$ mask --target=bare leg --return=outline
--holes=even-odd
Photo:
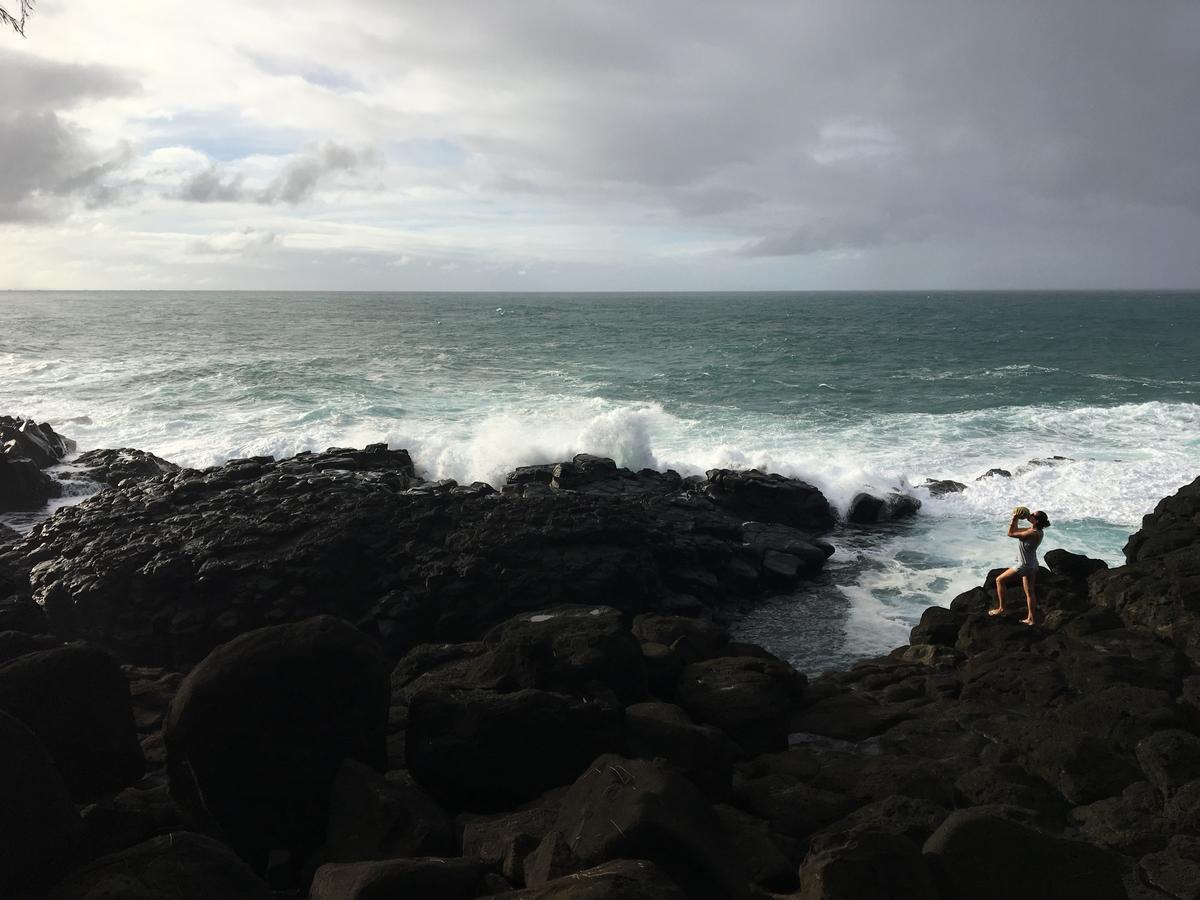
[[[1035,576],[1024,576],[1022,580],[1027,602],[1027,608],[1028,614],[1026,618],[1022,620],[1023,624],[1031,625],[1035,624],[1035,616],[1037,605],[1036,582]]]
[[[996,608],[989,610],[988,614],[992,616],[1002,615],[1005,611],[1005,582],[1011,579],[1015,574],[1015,568],[1010,568],[998,576],[995,582],[995,587],[997,599],[997,604]]]

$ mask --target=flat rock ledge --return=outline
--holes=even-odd
[[[1040,581],[1045,618],[1029,628],[1013,617],[989,618],[995,578],[924,614],[905,647],[810,681],[763,648],[733,641],[711,610],[767,586],[765,541],[801,540],[797,525],[759,522],[751,531],[701,480],[661,491],[662,473],[586,477],[588,465],[512,482],[513,490],[419,482],[401,451],[372,448],[157,476],[106,492],[51,520],[4,553],[46,608],[19,599],[0,608],[0,755],[0,828],[20,838],[0,848],[0,895],[22,897],[442,898],[839,898],[1176,898],[1194,898],[1200,852],[1200,677],[1192,622],[1200,479],[1163,501],[1128,544],[1129,564],[1116,568],[1067,552],[1048,553]],[[166,619],[142,632],[131,623],[157,615],[144,579],[148,534],[174,533],[174,551],[205,549],[197,559],[241,561],[221,582],[227,612],[260,600],[281,569],[253,565],[253,530],[238,518],[282,527],[303,520],[287,541],[269,531],[268,547],[315,580],[328,565],[350,587],[408,598],[414,569],[392,584],[354,543],[363,539],[393,567],[419,556],[433,585],[396,620],[404,640],[356,607],[289,608],[279,622],[252,621],[215,647],[180,642]],[[82,728],[65,728],[31,693],[73,698]],[[206,573],[193,569],[162,582],[167,610]],[[664,575],[691,540],[693,574],[689,592]],[[77,629],[109,650],[49,633],[67,608]],[[655,560],[656,579],[622,572],[637,559]],[[123,517],[139,524],[108,545],[102,535]],[[117,567],[123,547],[130,563],[111,583],[95,560]],[[756,577],[730,578],[729,559],[744,559]],[[340,598],[333,578],[305,597]],[[206,508],[230,527],[205,531]],[[740,547],[715,568],[695,562]],[[474,591],[488,614],[469,615]],[[115,756],[91,751],[99,734]]]
[[[284,459],[250,458],[203,470],[177,469],[164,461],[129,451],[100,451],[80,458],[100,468],[110,488],[57,513],[25,538],[0,547],[0,580],[7,571],[8,592],[43,604],[53,634],[102,643],[126,662],[181,667],[194,664],[217,645],[248,630],[326,613],[349,619],[377,638],[393,657],[425,641],[465,640],[521,610],[562,602],[598,603],[632,614],[653,610],[695,613],[711,609],[730,609],[793,586],[819,571],[834,548],[816,535],[834,525],[835,514],[818,489],[801,481],[761,473],[715,470],[705,479],[682,479],[675,473],[621,470],[610,460],[580,455],[568,463],[518,469],[501,492],[484,483],[427,482],[417,477],[409,453],[379,444],[360,450],[338,448]]]

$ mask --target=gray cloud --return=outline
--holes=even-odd
[[[1060,234],[1064,255],[1084,237],[1107,242],[1115,253],[1151,250],[1125,247],[1127,229],[1099,227],[1152,208],[1183,222],[1200,241],[1200,119],[1192,111],[1200,78],[1200,5],[1183,0],[1155,3],[1153,12],[1118,0],[967,4],[938,0],[899,4],[877,0],[838,4],[770,2],[735,11],[719,4],[664,3],[587,5],[497,2],[461,11],[442,5],[391,13],[385,0],[357,0],[377,42],[371,58],[404,59],[404,67],[451,73],[458,84],[485,84],[515,127],[479,126],[478,132],[445,135],[487,159],[497,173],[491,187],[609,216],[617,204],[631,211],[627,220],[683,229],[699,213],[706,228],[721,227],[738,257],[785,256],[911,245],[929,253],[979,253],[985,240],[999,254],[1016,252],[994,242],[1016,234]],[[1170,281],[1200,280],[1197,258],[1166,257],[1160,256]]]
[[[195,202],[237,202],[245,199],[242,177],[239,173],[224,179],[214,165],[185,179],[178,192],[179,199]]]
[[[244,184],[244,177],[240,172],[225,176],[213,165],[185,179],[175,196],[179,199],[198,203],[221,202],[252,202],[267,205],[285,204],[294,205],[311,199],[320,183],[339,173],[355,173],[379,164],[379,158],[373,150],[358,150],[332,142],[325,142],[296,155],[287,162],[279,174],[261,189],[254,189]]]
[[[343,172],[355,172],[364,166],[375,163],[375,156],[368,151],[360,152],[333,142],[327,142],[291,160],[285,168],[256,198],[258,202],[268,204],[284,203],[296,204],[311,198],[319,182],[332,174]]]
[[[53,220],[67,213],[76,199],[93,208],[118,202],[134,185],[116,177],[134,156],[127,143],[110,150],[95,149],[82,129],[61,119],[59,112],[91,99],[123,95],[135,90],[136,84],[120,73],[106,67],[54,63],[24,54],[0,55],[0,93],[5,99],[0,116],[0,159],[4,165],[0,183],[0,221],[33,222]]]

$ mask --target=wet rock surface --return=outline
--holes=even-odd
[[[832,512],[820,492],[803,482],[755,473],[718,472],[699,491],[615,468],[608,459],[579,458],[550,482],[525,480],[520,493],[419,480],[407,452],[374,445],[362,451],[337,449],[275,461],[266,458],[238,460],[204,471],[187,470],[129,481],[64,510],[0,554],[0,564],[29,572],[27,593],[45,605],[54,632],[104,643],[130,662],[187,666],[218,644],[250,629],[329,612],[362,624],[394,655],[427,641],[465,640],[520,610],[560,603],[603,603],[627,612],[732,606],[790,586],[819,570],[832,548],[800,529],[832,526]],[[600,490],[600,486],[632,481],[658,484],[646,491]],[[778,532],[744,524],[752,511]]]

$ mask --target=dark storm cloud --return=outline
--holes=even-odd
[[[63,120],[58,113],[88,100],[127,94],[136,89],[136,83],[117,71],[104,67],[55,63],[22,54],[0,55],[0,95],[4,96],[4,107],[0,114],[0,221],[33,222],[52,220],[65,214],[77,198],[90,208],[115,203],[129,185],[113,178],[129,163],[133,153],[128,145],[106,150],[93,147],[83,130]]]
[[[738,255],[798,255],[899,245],[938,245],[1047,231],[1116,244],[1130,239],[1125,229],[1097,230],[1097,225],[1150,209],[1178,212],[1200,240],[1200,117],[1193,112],[1200,78],[1200,3],[1172,0],[1147,5],[1108,0],[984,4],[915,0],[911,2],[765,3],[742,7],[672,2],[649,4],[492,3],[461,10],[406,8],[395,29],[376,29],[378,47],[416,68],[433,64],[489,89],[520,128],[451,136],[495,164],[497,189],[528,190],[576,204],[621,203],[660,211],[659,224],[680,223],[699,212],[743,239]],[[390,3],[359,1],[369,15],[388,19]],[[1172,260],[1176,275],[1200,274],[1195,260]]]

